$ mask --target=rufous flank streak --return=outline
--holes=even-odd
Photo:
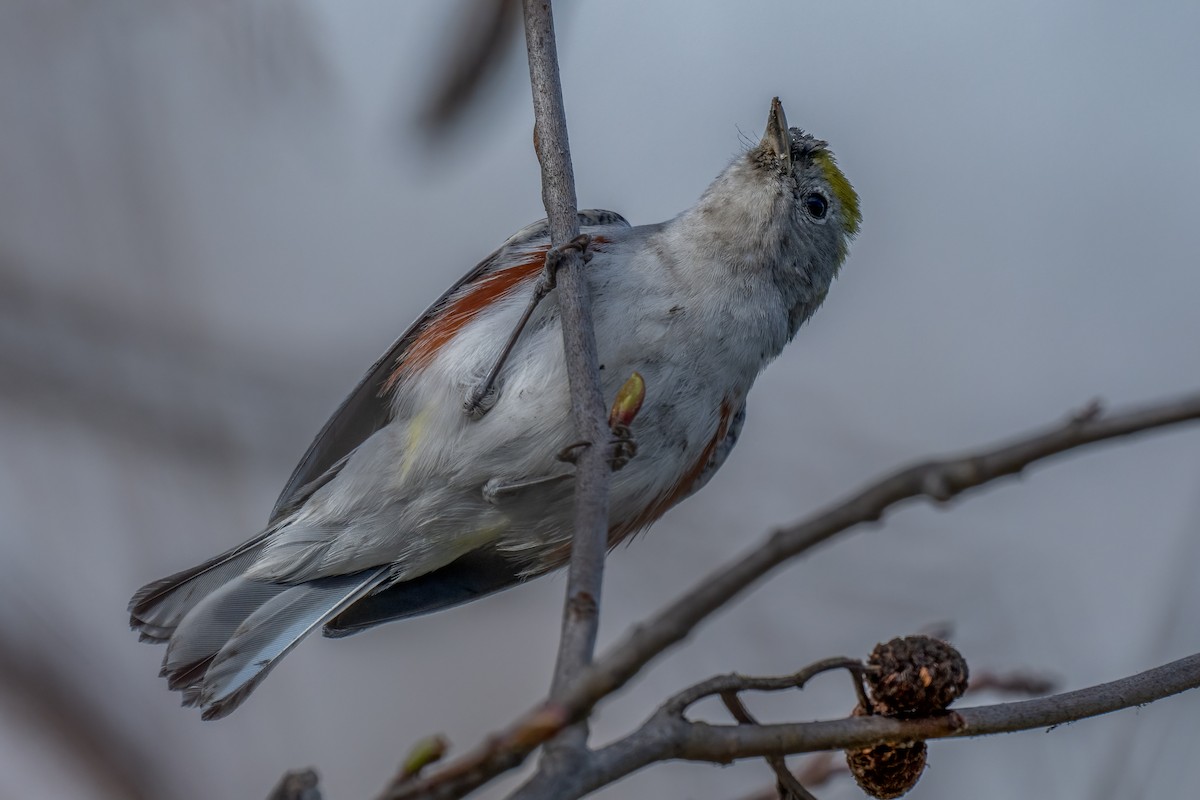
[[[608,536],[608,548],[613,548],[630,536],[652,524],[668,510],[687,496],[715,454],[716,450],[727,434],[730,421],[733,415],[733,405],[726,399],[721,406],[717,431],[694,463],[672,487],[651,502],[641,513],[624,523],[611,527]],[[566,564],[570,556],[570,541],[566,540],[545,552],[539,558],[538,569],[551,569]]]
[[[631,534],[635,533],[654,522],[668,510],[686,497],[709,464],[717,449],[728,433],[729,424],[734,412],[733,406],[728,399],[722,401],[717,431],[694,463],[672,487],[654,500],[639,514],[629,521],[610,530],[608,543],[610,548],[614,547]]]

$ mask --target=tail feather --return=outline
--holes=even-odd
[[[205,563],[143,587],[130,601],[131,625],[144,641],[168,643],[160,675],[166,678],[169,689],[182,692],[184,706],[201,705],[206,719],[224,716],[234,709],[272,669],[275,663],[313,629],[319,627],[379,586],[387,576],[386,567],[299,583],[284,583],[246,578],[245,574],[260,556],[270,534],[265,533]]]
[[[304,637],[374,589],[387,578],[387,568],[381,568],[348,575],[324,578],[292,586],[271,585],[283,589],[265,601],[243,619],[206,668],[196,703],[204,708],[203,719],[219,718],[228,714],[262,681],[278,661]]]
[[[190,666],[173,671],[169,671],[164,664],[159,676],[166,678],[169,690],[185,692],[191,687],[199,686],[207,669],[215,655],[199,660]],[[185,698],[185,705],[189,704]]]
[[[265,604],[294,587],[288,585],[249,579],[238,576],[218,588],[194,606],[175,629],[164,656],[162,672],[170,684],[184,685],[184,673],[194,671],[199,662],[210,661],[228,643],[243,622]]]
[[[168,641],[184,617],[207,596],[245,571],[258,556],[270,533],[264,533],[200,565],[146,585],[135,593],[128,606],[131,628],[138,631],[140,640],[160,643]]]

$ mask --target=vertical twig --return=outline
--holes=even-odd
[[[550,696],[552,702],[562,696],[582,669],[591,663],[598,625],[603,566],[607,537],[609,468],[606,455],[609,436],[599,378],[598,360],[587,286],[582,272],[584,265],[579,252],[567,248],[557,282],[573,417],[581,439],[593,445],[582,450],[577,461],[574,530],[560,645]],[[535,119],[535,140],[542,172],[543,198],[550,224],[552,246],[559,247],[579,235],[575,192],[557,57],[550,0],[524,0],[523,6]],[[586,727],[581,725],[560,740],[561,746],[576,749],[586,745]]]
[[[817,800],[789,769],[783,756],[768,756],[764,759],[777,776],[776,796],[781,800]],[[740,725],[759,725],[758,721],[752,716],[741,700],[736,691],[724,691],[719,694],[722,702]]]

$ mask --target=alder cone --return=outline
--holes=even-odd
[[[883,745],[857,750],[846,751],[847,764],[860,788],[873,797],[885,800],[902,796],[916,785],[925,767],[927,750],[925,742],[920,741],[900,746]]]
[[[966,691],[968,683],[968,669],[966,661],[957,650],[945,642],[931,637],[918,635],[896,638],[876,646],[868,660],[868,665],[875,668],[867,672],[865,676],[876,713],[887,715],[927,715],[943,710]]]

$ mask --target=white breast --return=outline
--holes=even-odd
[[[435,568],[488,541],[535,560],[571,535],[571,481],[554,484],[515,503],[497,504],[484,497],[484,486],[495,481],[522,482],[573,472],[573,467],[557,459],[559,451],[578,440],[572,421],[555,294],[550,295],[526,328],[500,377],[498,401],[482,419],[470,419],[461,408],[466,393],[487,373],[527,301],[529,287],[522,287],[466,324],[421,371],[411,374],[396,390],[397,419],[365,443],[333,482],[316,494],[302,512],[307,546],[327,522],[355,520],[326,543],[322,560],[341,570],[392,562],[398,575],[408,578]],[[646,379],[646,401],[632,428],[638,444],[638,455],[612,479],[611,508],[614,527],[631,521],[657,499],[676,491],[682,476],[696,465],[719,428],[723,405],[739,405],[763,365],[777,353],[786,337],[786,315],[763,283],[699,256],[689,262],[667,261],[660,254],[662,227],[631,230],[598,247],[588,268],[603,387],[608,402],[634,370]]]

